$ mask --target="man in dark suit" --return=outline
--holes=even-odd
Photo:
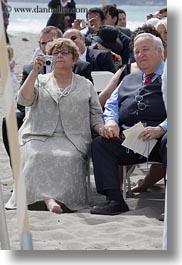
[[[92,71],[109,71],[115,73],[116,71],[112,55],[109,51],[104,51],[88,48],[86,47],[85,42],[85,38],[78,29],[68,29],[63,35],[64,38],[67,38],[73,40],[78,47],[81,55],[80,54],[80,59],[84,61],[90,62]]]
[[[104,5],[102,9],[104,13],[105,17],[105,19],[104,24],[107,25],[115,26],[118,32],[118,37],[122,43],[123,44],[123,48],[122,48],[120,53],[119,54],[122,58],[122,62],[123,64],[127,64],[130,57],[130,37],[127,36],[120,27],[117,27],[118,20],[119,16],[118,9],[113,5]]]
[[[122,213],[129,210],[120,191],[120,185],[118,171],[118,165],[129,165],[141,163],[148,161],[163,162],[165,158],[161,154],[161,147],[166,141],[165,137],[167,130],[167,115],[163,101],[161,90],[161,76],[163,72],[164,62],[164,48],[161,39],[149,33],[141,33],[136,36],[134,40],[134,54],[137,65],[140,71],[128,75],[124,78],[105,105],[104,117],[105,125],[100,128],[100,135],[93,140],[91,149],[97,192],[108,197],[108,204],[101,206],[96,206],[92,208],[91,213],[94,214],[113,215]],[[158,141],[151,152],[148,151],[148,158],[125,147],[122,144],[125,138],[123,132],[126,128],[130,128],[140,121],[146,125],[140,134],[136,132],[138,138],[146,144],[146,151],[151,140],[155,139]]]
[[[91,49],[87,48],[86,56],[86,60],[88,63],[89,61],[91,65],[92,71],[109,71],[115,74],[116,70],[112,56],[110,52],[106,51],[103,50],[103,51],[95,49]]]
[[[89,79],[93,84],[93,79],[91,73],[91,63],[82,61],[80,60],[79,59],[75,65],[74,64],[73,71],[74,73],[84,77],[87,79]]]

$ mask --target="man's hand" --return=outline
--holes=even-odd
[[[165,132],[164,131],[160,126],[153,127],[149,126],[147,127],[143,130],[143,131],[138,137],[138,138],[144,140],[142,141],[146,141],[147,139],[151,140],[153,139],[157,139],[163,136]]]
[[[108,120],[104,126],[103,126],[99,132],[100,135],[108,139],[112,139],[113,138],[118,139],[119,137],[119,132],[120,130],[118,124],[113,120]]]
[[[97,16],[95,17],[93,17],[93,18],[89,20],[90,24],[89,28],[88,26],[89,31],[93,32],[97,30],[98,28],[99,30],[100,24],[99,17]]]

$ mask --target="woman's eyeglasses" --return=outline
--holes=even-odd
[[[56,51],[53,53],[51,54],[55,57],[59,55],[59,53],[64,56],[66,56],[70,54],[71,52],[70,51],[60,50],[61,51]]]
[[[136,95],[135,97],[135,101],[136,99],[138,109],[142,111],[146,109],[149,105],[144,104],[146,103],[140,102],[143,101],[143,96],[141,95]]]

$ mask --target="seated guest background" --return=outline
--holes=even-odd
[[[118,34],[117,29],[113,26],[104,26],[99,29],[98,34],[96,37],[95,35],[96,45],[93,47],[100,50],[106,50],[111,52],[115,66],[116,70],[120,67],[122,63],[122,59],[120,55],[119,54],[123,47],[123,46],[119,38],[118,39]]]
[[[91,65],[91,71],[109,71],[114,73],[117,71],[116,70],[112,56],[112,54],[108,51],[103,51],[90,48],[86,47],[85,42],[85,37],[79,30],[75,29],[68,29],[64,34],[63,36],[66,38],[73,40],[78,47],[81,55],[80,56],[80,60],[86,61],[90,63]]]

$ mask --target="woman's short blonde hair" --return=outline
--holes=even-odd
[[[73,57],[73,60],[76,62],[79,58],[80,55],[79,50],[75,43],[71,40],[66,38],[57,38],[59,39],[54,39],[53,41],[48,43],[46,47],[46,52],[48,55],[52,55],[52,52],[54,48],[56,48],[60,49],[64,48],[68,49],[68,51],[72,53]]]
[[[155,27],[157,30],[159,25],[164,25],[164,26],[167,32],[167,19],[162,19],[160,20],[159,21],[155,26]]]

